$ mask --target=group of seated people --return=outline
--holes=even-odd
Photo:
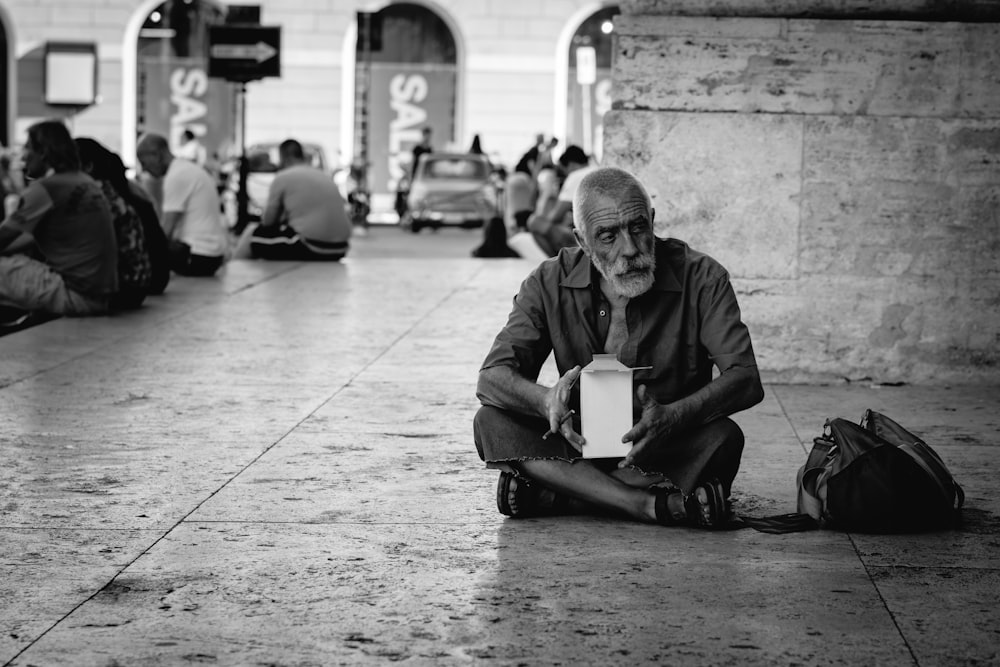
[[[6,323],[22,321],[33,313],[85,316],[138,307],[148,294],[163,293],[169,279],[168,244],[151,198],[138,186],[129,182],[120,157],[89,137],[73,139],[63,122],[44,120],[29,127],[23,153],[23,174],[26,184],[0,225],[0,301]]]
[[[174,157],[166,137],[149,133],[139,140],[135,154],[143,170],[144,184],[129,179],[121,157],[91,137],[73,137],[63,122],[46,119],[29,127],[23,153],[24,186],[10,204],[0,225],[0,326],[18,326],[31,317],[100,315],[141,307],[147,296],[163,294],[173,273],[190,276],[213,276],[233,253],[229,228],[224,222],[216,182],[204,168],[189,160]],[[351,230],[343,200],[331,179],[328,188],[321,173],[302,165],[302,146],[291,139],[282,145],[283,172],[276,177],[262,224],[249,226],[240,242],[247,257],[338,260],[346,254]]]
[[[515,235],[509,239],[511,247],[522,256],[536,253],[541,257],[554,257],[563,247],[575,247],[578,243],[573,233],[572,212],[573,197],[582,178],[596,168],[589,157],[579,146],[569,145],[555,161],[552,155],[558,140],[545,141],[543,135],[539,135],[534,146],[522,156],[506,183],[507,207],[513,217]]]

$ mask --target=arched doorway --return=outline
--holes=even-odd
[[[613,55],[614,17],[620,13],[618,6],[608,5],[594,12],[582,21],[570,40],[568,56],[566,135],[566,144],[578,144],[588,153],[600,158],[603,141],[603,116],[611,107],[611,73]]]
[[[412,3],[393,3],[371,16],[372,49],[365,51],[363,25],[357,42],[355,72],[354,152],[356,157],[366,156],[368,167],[367,178],[374,210],[392,210],[397,184],[408,171],[411,151],[421,140],[421,128],[431,127],[434,149],[440,150],[453,141],[457,130],[458,47],[452,30],[438,13],[423,5]]]
[[[135,66],[134,129],[129,141],[123,143],[123,158],[129,163],[135,156],[124,151],[134,150],[135,138],[147,132],[154,132],[167,137],[173,147],[178,147],[181,133],[189,128],[208,150],[209,154],[224,158],[234,145],[236,121],[234,86],[223,80],[207,77],[208,43],[208,26],[225,22],[225,6],[208,0],[166,0],[145,11],[134,46],[136,55]],[[125,117],[126,133],[130,122]]]
[[[0,6],[0,60],[0,102],[0,146],[9,147],[12,140],[12,123],[15,113],[13,106],[14,94],[12,86],[16,81],[15,67],[16,59],[13,47],[14,41],[8,31],[10,24],[10,20],[5,9]]]

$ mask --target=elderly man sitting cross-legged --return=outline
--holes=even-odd
[[[505,327],[500,331],[480,371],[477,393],[483,405],[475,417],[474,432],[478,452],[488,467],[501,470],[497,499],[500,512],[513,517],[586,511],[610,511],[641,521],[720,528],[729,518],[728,496],[740,462],[744,439],[741,430],[728,416],[762,401],[763,392],[750,339],[725,268],[678,240],[654,237],[651,199],[636,177],[618,168],[601,168],[586,176],[574,198],[574,225],[580,248],[565,249],[536,268],[522,284]],[[582,459],[580,453],[584,441],[570,410],[580,411],[576,378],[596,354],[614,354],[628,368],[652,367],[635,371],[633,426],[621,439],[631,445],[626,457],[617,459]],[[537,383],[538,373],[551,351],[561,376],[552,388]],[[713,364],[720,373],[713,380]]]

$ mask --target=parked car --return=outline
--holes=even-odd
[[[246,152],[248,163],[247,185],[248,203],[248,219],[241,224],[238,219],[239,163],[238,158],[226,165],[226,182],[221,196],[227,221],[232,228],[242,228],[247,222],[260,222],[267,202],[270,186],[280,166],[279,148],[280,142],[258,143],[247,147]],[[332,178],[323,148],[316,144],[302,143],[306,158],[312,166],[330,174]]]
[[[407,209],[403,220],[415,234],[425,227],[439,227],[443,225],[457,225],[469,227],[483,226],[485,220],[501,215],[499,189],[494,177],[492,165],[486,155],[459,153],[430,153],[422,156],[414,172],[407,197]]]

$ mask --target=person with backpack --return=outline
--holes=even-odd
[[[24,152],[24,173],[29,182],[21,195],[16,209],[0,223],[0,270],[0,305],[58,315],[83,316],[107,314],[112,296],[117,292],[117,246],[111,210],[99,184],[82,171],[78,150],[66,126],[61,121],[47,120],[29,126]]]
[[[129,203],[133,196],[128,184],[123,163],[117,155],[92,138],[82,137],[75,139],[83,170],[98,182],[109,204],[113,219],[118,251],[118,290],[111,298],[111,309],[116,310],[128,310],[140,307],[151,288],[153,271],[146,236],[146,230],[137,210]]]

